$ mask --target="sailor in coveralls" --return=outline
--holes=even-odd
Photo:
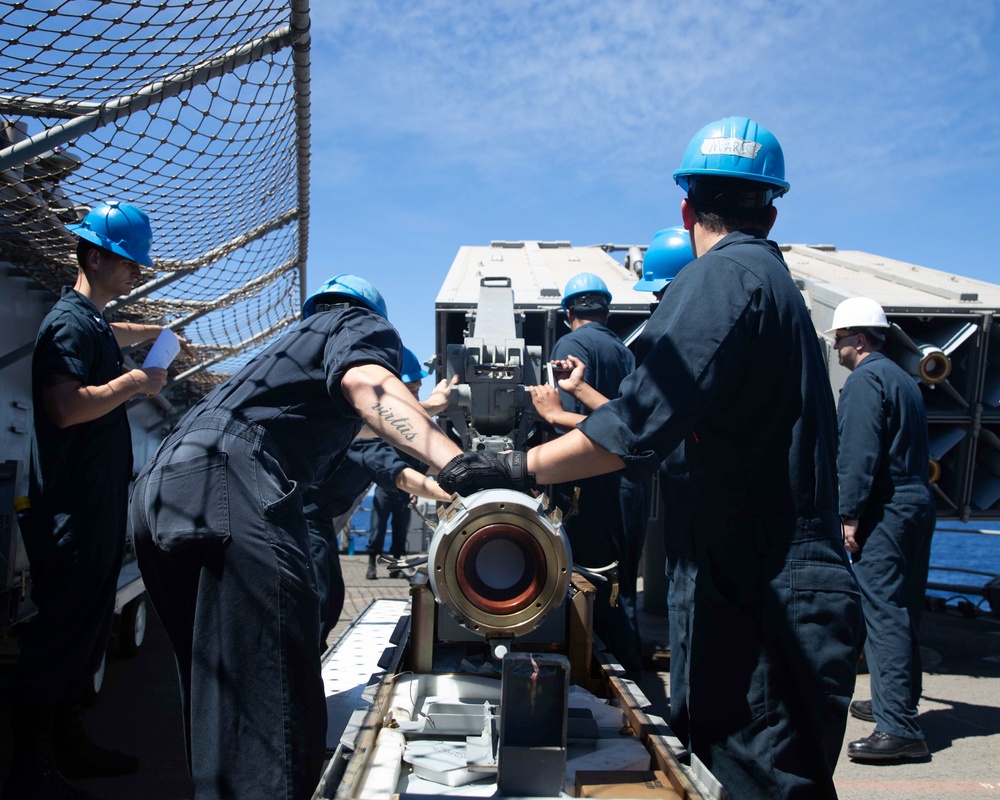
[[[464,493],[472,487],[545,485],[623,468],[634,474],[649,474],[683,439],[693,495],[694,567],[690,628],[688,702],[690,717],[689,746],[735,799],[835,798],[833,775],[842,743],[863,630],[859,591],[841,542],[836,474],[836,417],[826,364],[810,316],[776,244],[766,239],[776,216],[771,200],[788,189],[780,147],[772,134],[749,119],[733,117],[705,127],[690,144],[674,179],[689,193],[680,208],[697,260],[686,267],[670,286],[670,298],[653,313],[643,335],[654,344],[637,370],[622,384],[621,396],[595,410],[576,430],[525,453],[461,455],[438,474],[442,488]]]
[[[326,712],[320,670],[319,603],[300,488],[315,482],[317,471],[345,449],[366,422],[377,435],[437,468],[460,451],[434,423],[398,379],[402,350],[398,334],[386,319],[384,301],[370,282],[342,274],[325,283],[303,306],[304,319],[189,411],[139,475],[130,508],[130,524],[146,588],[172,642],[178,663],[188,759],[196,798],[310,798],[321,773],[326,733]]]

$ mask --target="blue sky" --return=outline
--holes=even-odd
[[[574,244],[647,243],[658,229],[679,223],[681,192],[670,178],[690,137],[704,124],[731,114],[750,116],[773,131],[783,146],[791,191],[778,202],[779,216],[771,237],[781,242],[830,243],[991,281],[1000,281],[996,211],[1000,174],[1000,6],[996,0],[807,0],[656,2],[652,0],[426,1],[416,3],[361,0],[348,4],[321,2],[312,6],[312,201],[308,290],[342,270],[366,276],[381,289],[404,340],[423,360],[434,351],[433,300],[460,245],[487,245],[491,239],[568,239]]]

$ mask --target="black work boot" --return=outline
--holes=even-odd
[[[376,557],[373,553],[369,558],[369,562],[366,574],[366,579],[371,580],[377,580],[376,563]]]
[[[871,700],[860,700],[851,702],[849,707],[850,715],[861,720],[871,722],[875,722],[875,718],[873,714]]]
[[[893,762],[909,760],[925,761],[930,759],[930,753],[924,739],[913,739],[898,737],[883,731],[876,730],[870,736],[851,742],[848,746],[847,754],[849,759],[860,762]]]
[[[52,706],[30,707],[15,707],[12,717],[12,730],[14,738],[13,763],[3,789],[2,800],[102,800],[99,796],[71,784],[57,768],[54,756],[52,736]]]
[[[58,769],[65,775],[71,777],[111,777],[131,774],[137,770],[139,763],[136,756],[96,745],[89,737],[78,714],[74,709],[57,713],[53,729],[53,738],[55,758]]]

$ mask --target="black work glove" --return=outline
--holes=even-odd
[[[479,490],[500,488],[528,492],[535,487],[534,476],[528,473],[526,455],[523,451],[511,451],[500,453],[482,451],[461,454],[449,461],[437,476],[437,482],[444,490],[466,496]]]

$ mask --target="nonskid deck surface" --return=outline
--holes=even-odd
[[[842,753],[837,769],[836,784],[841,800],[902,800],[910,798],[934,798],[938,800],[953,800],[982,796],[1000,796],[1000,620],[985,618],[970,620],[953,613],[925,613],[922,618],[923,696],[919,707],[921,723],[932,758],[929,762],[879,766],[853,763]],[[849,718],[847,730],[848,742],[869,735],[875,726],[871,723]],[[871,697],[869,675],[858,675],[856,698],[865,699]]]
[[[924,698],[920,706],[921,720],[933,758],[927,763],[880,766],[855,765],[842,755],[835,779],[841,800],[908,800],[912,798],[951,799],[1000,796],[1000,638],[1000,621],[968,620],[954,614],[925,613],[923,620],[924,658]],[[96,741],[136,753],[142,761],[137,774],[121,778],[80,780],[79,784],[111,800],[184,800],[191,797],[189,781],[185,773],[176,676],[171,650],[158,620],[151,613],[146,641],[135,659],[124,659],[111,652],[103,697],[86,718]],[[367,556],[342,556],[347,595],[343,620],[331,636],[331,643],[374,598],[408,599],[408,583],[380,571],[378,581],[366,581]],[[652,704],[651,713],[667,716],[669,674],[649,671],[639,686]],[[646,643],[667,646],[666,618],[645,614],[641,616]],[[873,725],[851,718],[847,728],[848,741],[870,734]],[[857,698],[870,697],[868,675],[858,675]]]

